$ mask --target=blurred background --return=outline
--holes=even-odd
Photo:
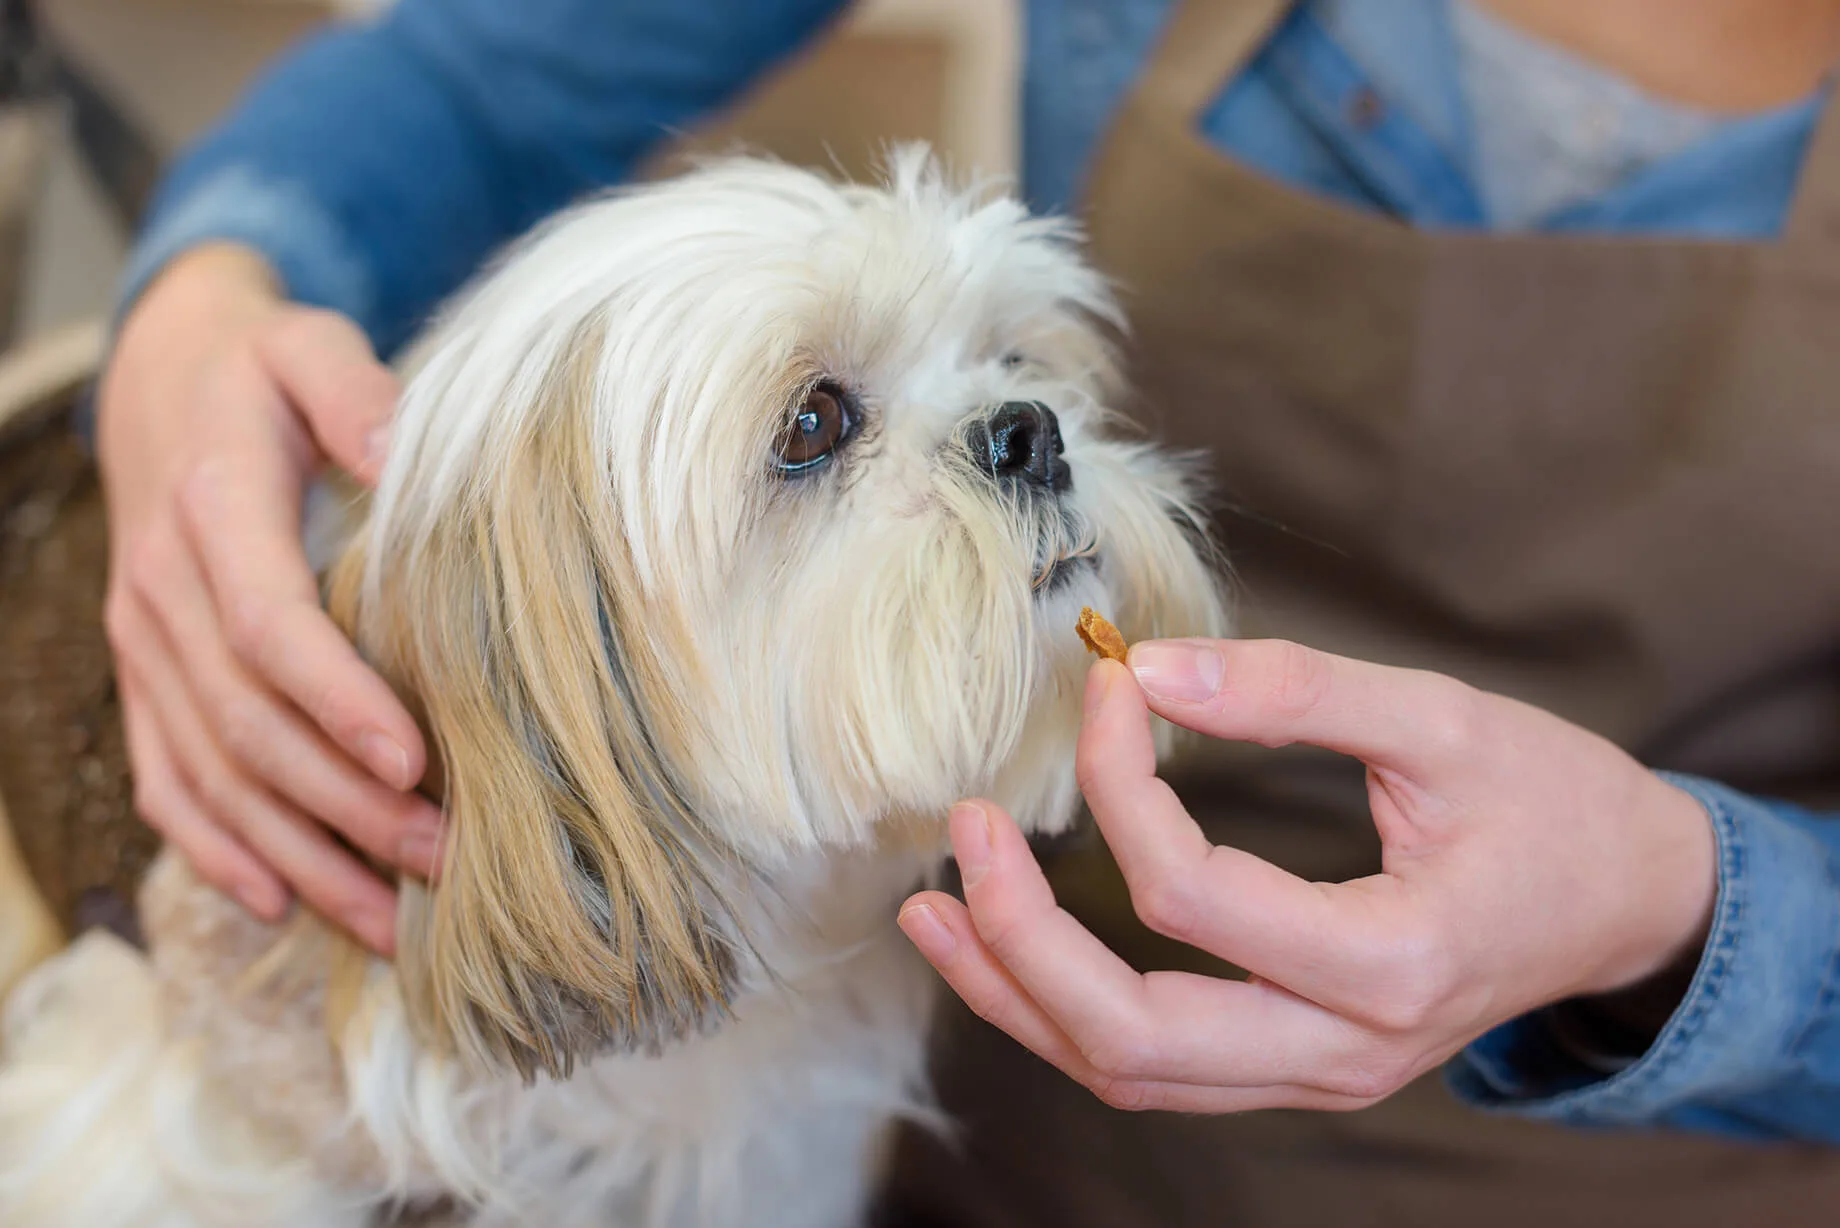
[[[332,20],[363,20],[379,0],[0,0],[5,42],[0,78],[10,103],[0,125],[0,326],[6,344],[40,336],[108,312],[134,214],[152,183],[158,163],[223,110],[269,57],[312,28]],[[959,169],[1009,174],[1015,163],[1018,36],[1013,0],[862,0],[840,28],[802,59],[768,81],[730,115],[677,145],[730,146],[737,141],[796,161],[862,171],[889,139],[926,138],[942,149]]]

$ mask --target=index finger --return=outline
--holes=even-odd
[[[966,958],[940,969],[968,1001],[1040,1035],[1040,1020],[1004,997],[1006,988],[1020,992],[1098,1071],[1110,1078],[1245,1087],[1311,1083],[1350,1061],[1366,1041],[1361,1031],[1318,1006],[1279,989],[1181,972],[1136,972],[1072,915],[1060,908],[1016,825],[998,808],[972,802],[955,807],[951,820],[954,850],[960,854],[969,924],[962,946]],[[926,900],[945,925],[955,912],[946,897]]]
[[[201,558],[233,650],[244,664],[290,699],[341,748],[367,766],[383,782],[402,791],[413,787],[424,773],[425,750],[415,722],[385,682],[372,671],[320,607],[318,587],[306,561],[298,521],[298,504],[286,492],[299,490],[298,481],[282,459],[263,449],[250,449],[263,459],[231,471],[221,458],[206,460],[188,478],[183,494],[187,534]]]
[[[1212,844],[1170,787],[1156,775],[1155,750],[1144,698],[1126,668],[1100,661],[1089,674],[1085,714],[1077,751],[1077,775],[1090,809],[1127,882],[1137,914],[1151,929],[1219,957],[1335,1011],[1357,1007],[1376,979],[1375,943],[1389,933],[1389,918],[1375,913],[1386,892],[1310,882],[1241,850]]]
[[[980,939],[965,905],[942,893],[928,892],[909,898],[900,914],[900,926],[950,986],[975,1013],[1083,1085],[1107,1103],[1119,1108],[1221,1113],[1275,1107],[1346,1109],[1361,1107],[1372,1100],[1295,1084],[1259,1084],[1249,1068],[1236,1068],[1222,1086],[1195,1081],[1195,1071],[1178,1081],[1125,1072],[1153,1068],[1130,1047],[1115,1043],[1096,1051],[1109,1068],[1100,1068],[1032,997]],[[1290,1048],[1300,1030],[1281,1020],[1266,1028],[1273,1045],[1263,1045],[1235,1020],[1221,1023],[1236,1034],[1235,1043],[1257,1063],[1277,1068],[1270,1058],[1274,1050]],[[1313,1075],[1326,1063],[1310,1063]]]

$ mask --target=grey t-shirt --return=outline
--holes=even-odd
[[[1631,175],[1696,143],[1725,121],[1716,114],[1653,97],[1634,83],[1524,32],[1465,0],[1449,0],[1451,25],[1469,117],[1471,172],[1490,217],[1502,229],[1527,229],[1574,203],[1600,196]]]

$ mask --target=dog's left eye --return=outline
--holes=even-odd
[[[837,447],[856,427],[856,419],[842,387],[827,381],[815,386],[808,394],[782,435],[777,449],[780,471],[790,474],[813,469],[829,459]]]

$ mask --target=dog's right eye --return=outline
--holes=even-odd
[[[788,424],[778,443],[778,467],[785,474],[796,474],[813,469],[829,459],[837,447],[854,429],[856,421],[844,390],[834,383],[827,381],[813,387]]]

